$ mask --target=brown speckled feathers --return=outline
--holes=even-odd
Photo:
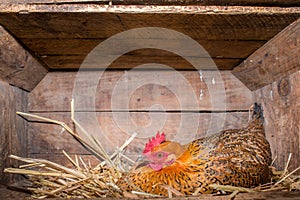
[[[214,191],[207,185],[215,183],[225,185],[230,185],[244,187],[251,187],[268,182],[270,178],[268,165],[269,167],[271,160],[271,153],[269,144],[265,137],[263,123],[262,108],[255,103],[252,120],[244,129],[234,129],[226,130],[208,137],[198,139],[188,144],[183,146],[185,152],[170,165],[165,167],[158,171],[155,171],[148,167],[144,166],[126,174],[118,184],[123,189],[130,191],[132,190],[139,191],[167,196],[167,191],[159,185],[161,184],[168,185],[184,194],[192,194],[197,190],[201,193],[213,193]]]

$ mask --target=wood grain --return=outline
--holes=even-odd
[[[47,72],[46,68],[45,68],[39,63],[25,50],[18,43],[1,25],[0,27],[0,63],[1,61],[0,70],[0,78],[5,81],[11,84],[29,91],[33,89],[37,84],[45,75]],[[34,74],[34,76],[31,75]]]
[[[72,98],[72,94],[77,97],[76,108],[77,111],[87,111],[138,110],[143,111],[152,109],[157,110],[161,110],[161,108],[152,107],[156,104],[160,104],[168,111],[192,111],[231,110],[248,110],[253,103],[252,98],[252,93],[238,80],[228,71],[211,71],[202,71],[202,82],[200,72],[194,71],[183,71],[179,72],[171,71],[153,71],[137,70],[133,71],[105,71],[97,84],[96,94],[82,96],[81,89],[85,94],[91,86],[89,77],[96,75],[98,79],[97,72],[83,72],[80,74],[88,78],[73,92],[75,82],[80,83],[76,76],[76,72],[50,72],[29,95],[29,104],[28,109],[32,112],[70,111],[70,102]]]
[[[299,167],[300,159],[300,152],[299,148],[300,144],[300,96],[300,89],[299,85],[300,81],[300,71],[294,73],[260,89],[255,91],[254,92],[255,100],[263,104],[266,122],[266,130],[267,136],[271,144],[273,156],[277,155],[277,159],[275,162],[275,166],[279,169],[283,169],[288,159],[289,153],[292,153],[292,159],[289,166],[289,169],[292,170]]]
[[[89,52],[104,40],[102,39],[71,39],[67,40],[53,39],[23,39],[23,42],[31,49],[35,49],[45,63],[53,69],[78,69]],[[209,54],[205,55],[203,52],[202,69],[211,69],[211,66],[204,64],[208,62],[204,60],[208,57],[212,57],[217,66],[221,70],[231,70],[233,66],[237,65],[246,57],[261,46],[266,41],[211,41],[199,40],[198,42]],[[160,49],[151,49],[147,48],[128,52],[117,59],[117,55],[115,55],[116,59],[111,65],[106,67],[117,69],[130,69],[144,63],[158,63],[165,64],[174,68],[175,69],[195,69],[192,65],[180,55]],[[189,60],[195,60],[196,58],[192,48],[188,45],[180,45],[181,52],[185,52]],[[171,38],[169,39],[153,39],[153,44],[163,43],[170,47],[174,44],[178,43],[180,41]],[[89,64],[88,68],[100,68],[95,62]],[[135,38],[135,43],[143,43],[144,39]]]
[[[3,170],[5,167],[18,166],[18,162],[13,161],[6,158],[11,154],[26,156],[27,154],[27,137],[26,126],[27,124],[16,116],[16,110],[26,111],[26,98],[27,92],[21,90],[17,88],[11,86],[4,82],[0,81],[0,134],[0,152],[1,156],[0,165],[0,183],[5,184],[10,183],[14,181],[19,179],[20,177],[7,174],[3,174]]]
[[[95,39],[90,39],[86,38],[82,39],[64,39],[48,38],[39,39],[41,38],[27,39],[25,38],[21,40],[26,44],[26,46],[31,49],[35,49],[35,53],[39,54],[42,58],[43,56],[60,55],[66,55],[66,51],[68,55],[85,55],[85,56],[104,40],[103,38]],[[208,52],[211,57],[216,58],[231,58],[244,58],[248,56],[266,42],[265,40],[259,41],[238,41],[216,40],[194,40],[197,42]],[[140,60],[144,56],[157,56],[170,57],[173,53],[157,49],[147,49],[141,49],[129,52],[128,51],[128,55],[135,56],[139,56]],[[151,40],[155,43],[168,43],[172,45],[176,42],[178,43],[178,39],[171,38],[165,39],[156,38]],[[182,49],[187,52],[189,51],[190,55],[194,54],[192,49],[188,46],[182,45]],[[143,42],[143,38],[139,38],[139,36],[135,37],[136,42]]]
[[[268,40],[278,33],[284,28],[297,19],[300,15],[299,8],[268,8],[254,9],[246,13],[246,8],[237,7],[232,9],[223,7],[216,9],[215,13],[207,12],[207,7],[191,7],[191,12],[187,12],[188,7],[179,7],[178,10],[167,7],[161,10],[155,10],[156,7],[125,7],[116,7],[116,11],[107,12],[107,8],[100,5],[89,6],[81,5],[65,5],[45,6],[43,10],[35,10],[42,7],[16,5],[13,7],[8,7],[4,4],[0,8],[2,7],[0,14],[1,17],[0,22],[18,38],[23,39],[33,38],[46,39],[52,38],[65,39],[105,39],[127,30],[144,27],[159,27],[171,29],[180,32],[198,40],[264,40]],[[29,14],[17,14],[21,10],[27,10]],[[66,12],[67,9],[73,12]],[[96,12],[91,12],[94,8]]]
[[[125,69],[132,69],[139,66],[143,64],[152,63],[157,63],[166,65],[173,68],[177,70],[193,70],[196,68],[182,57],[173,55],[169,56],[149,56],[127,55],[125,54],[117,59],[109,65],[105,66],[108,69],[116,69],[120,70]],[[78,70],[82,65],[86,56],[84,55],[50,55],[43,57],[43,61],[53,70]],[[196,60],[202,64],[198,69],[207,70],[215,69],[224,70],[231,70],[233,67],[238,65],[243,59],[227,58],[211,58],[215,64],[212,67],[207,58],[187,57],[190,60]],[[92,62],[95,60],[92,60],[85,64],[85,68],[94,69],[105,69],[104,67],[100,67],[97,63],[100,61]],[[156,69],[151,67],[146,68],[149,69]]]
[[[124,5],[213,5],[230,6],[234,5],[243,6],[293,6],[299,6],[299,2],[292,0],[284,0],[286,1],[278,0],[254,0],[250,1],[242,0],[225,0],[221,1],[217,0],[201,0],[203,1],[195,0],[140,0],[111,0],[112,4],[114,5],[118,4]],[[85,4],[93,3],[108,4],[110,0],[93,0],[92,2],[89,0],[2,0],[3,3],[24,3],[33,4],[35,3],[44,4],[71,3],[87,3]]]
[[[5,183],[8,182],[8,176],[3,173],[4,168],[6,167],[7,157],[9,153],[9,136],[12,130],[12,124],[10,124],[11,120],[11,115],[10,110],[6,109],[12,107],[12,98],[13,98],[10,90],[9,89],[9,85],[1,81],[0,84],[1,91],[0,96],[0,108],[1,112],[0,119],[0,128],[1,132],[0,137],[0,152],[1,156],[0,165],[0,173],[1,183]]]
[[[130,156],[139,155],[142,150],[147,139],[155,134],[158,130],[164,131],[170,140],[178,141],[184,144],[189,142],[195,139],[206,135],[215,133],[223,129],[240,128],[246,125],[248,120],[248,112],[214,113],[160,113],[132,112],[125,118],[124,113],[116,112],[86,113],[81,112],[76,114],[76,118],[85,129],[102,143],[107,151],[111,153],[135,132],[139,133],[133,142],[128,148],[126,153]],[[29,123],[29,144],[28,146],[30,154],[57,154],[62,153],[62,149],[71,154],[90,154],[78,142],[58,125],[35,122]],[[38,113],[36,114],[65,122],[71,126],[70,113],[63,112],[61,113]]]
[[[299,49],[300,41],[300,19],[299,19],[293,23],[277,35],[262,47],[250,56],[240,65],[233,70],[233,74],[241,80],[249,89],[254,90],[258,89],[264,86],[282,78],[299,70],[300,68],[300,47]]]
[[[39,57],[42,62],[47,63],[49,68],[58,69],[79,68],[86,51],[85,46],[93,45],[88,42],[107,39],[116,34],[137,28],[154,27],[167,28],[184,34],[199,42],[206,41],[208,53],[217,60],[219,69],[232,69],[242,61],[237,59],[244,59],[255,50],[295,20],[300,17],[300,8],[294,7],[274,7],[208,6],[178,6],[136,5],[116,5],[108,6],[89,2],[89,4],[64,3],[52,4],[36,3],[26,4],[0,4],[0,23],[7,29],[27,48]],[[125,69],[132,66],[131,59],[144,62],[145,57],[131,56],[124,59],[120,66],[113,66],[113,68]],[[157,40],[165,41],[170,45],[178,44],[181,40],[166,41],[165,37],[158,36]],[[187,63],[182,62],[175,66],[176,69],[192,69]],[[148,55],[155,60],[165,60],[164,56]],[[139,44],[143,44],[137,35],[133,35],[133,39]],[[70,40],[76,40],[76,44],[70,44]],[[45,50],[52,54],[40,54]],[[76,56],[82,55],[81,60]],[[39,44],[40,40],[46,40]],[[75,55],[74,52],[81,52]]]

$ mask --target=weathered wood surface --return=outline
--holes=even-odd
[[[167,57],[155,56],[150,56],[128,55],[123,55],[110,64],[102,68],[95,62],[90,62],[86,63],[84,67],[94,69],[105,69],[107,66],[107,69],[116,69],[120,70],[127,69],[132,69],[138,67],[143,64],[152,63],[159,63],[175,69],[186,70],[195,70],[195,66],[191,65],[188,61],[179,56],[171,56]],[[84,55],[74,55],[70,56],[60,55],[56,56],[54,55],[51,55],[43,57],[43,61],[49,66],[55,70],[78,70],[81,66],[86,56]],[[215,65],[211,65],[206,58],[187,57],[191,60],[197,59],[201,64],[200,69],[205,70],[217,69],[224,70],[231,70],[233,66],[238,65],[243,59],[229,58],[212,58]],[[156,69],[152,67],[148,67],[148,69]]]
[[[257,102],[261,102],[264,108],[265,117],[266,121],[266,131],[268,134],[268,138],[272,146],[272,150],[274,157],[276,154],[277,158],[275,164],[279,169],[283,169],[288,159],[289,153],[292,153],[292,157],[289,169],[292,170],[299,167],[300,161],[300,152],[299,148],[300,144],[300,86],[299,88],[300,80],[300,71],[292,74],[277,81],[258,90],[254,91],[254,95]]]
[[[282,78],[299,70],[300,68],[300,19],[299,19],[293,23],[273,38],[261,48],[255,52],[250,56],[241,64],[233,70],[233,74],[241,80],[249,89],[254,90],[258,89],[264,86]]]
[[[161,104],[166,111],[192,111],[231,110],[248,110],[253,103],[252,98],[252,93],[237,79],[232,75],[230,71],[213,71],[183,71],[179,72],[171,71],[105,71],[98,84],[96,92],[93,96],[95,96],[95,108],[91,104],[92,98],[88,95],[86,99],[80,99],[76,104],[76,111],[93,111],[130,110],[143,111],[153,109],[162,110],[151,106],[157,104]],[[76,72],[50,72],[29,95],[29,102],[28,109],[32,112],[39,112],[70,111],[70,102],[72,98],[72,94],[76,96],[73,91],[75,82],[80,82],[76,78]],[[79,87],[85,92],[90,88],[89,79]],[[88,77],[98,72],[80,72]],[[121,88],[125,86],[120,92],[116,90]]]
[[[74,55],[87,55],[91,51],[99,44],[105,40],[103,39],[86,39],[82,40],[76,39],[67,39],[61,40],[49,39],[45,38],[43,39],[38,38],[34,39],[27,39],[25,38],[21,40],[31,49],[36,48],[36,53],[42,56],[61,55],[66,53]],[[259,41],[238,41],[216,40],[206,41],[208,40],[196,40],[206,51],[208,51],[210,56],[216,58],[222,56],[226,58],[243,58],[249,56],[253,51],[257,49],[265,43],[265,40]],[[174,56],[172,52],[170,52],[158,49],[139,49],[128,53],[129,55],[142,57],[151,56],[157,56],[170,57]],[[153,39],[153,43],[163,43],[161,42],[172,44],[179,41],[170,37],[167,41],[157,38]],[[193,55],[193,49],[190,49],[190,47],[182,45],[183,50]],[[136,42],[143,42],[143,38],[135,37]]]
[[[27,44],[29,48],[34,48],[38,49],[37,53],[41,56],[46,64],[56,69],[78,69],[88,53],[93,50],[94,47],[100,44],[101,40],[84,40],[84,45],[82,44],[82,40],[75,39],[64,41],[66,40],[46,40],[42,39],[38,40],[29,39],[28,42],[33,44]],[[235,42],[223,41],[203,41],[198,41],[203,48],[210,53],[210,55],[203,53],[203,59],[199,61],[202,65],[198,68],[205,69],[210,69],[218,67],[219,69],[228,70],[232,69],[232,66],[236,66],[241,62],[243,58],[249,55],[265,42],[263,41]],[[160,63],[174,68],[175,69],[194,69],[196,68],[180,55],[176,55],[175,53],[157,49],[139,49],[141,50],[131,51],[124,55],[118,58],[108,67],[112,69],[130,69],[145,63]],[[198,58],[195,56],[194,49],[187,45],[182,44],[181,47],[181,51],[188,55],[188,60],[194,60]],[[178,43],[179,41],[170,38],[168,41],[160,39],[154,39],[152,44],[156,44],[164,42],[168,47],[172,47],[172,44]],[[90,62],[88,68],[99,68],[98,62]],[[212,67],[206,60],[211,56],[216,65]],[[135,43],[143,43],[143,39],[135,39]],[[64,52],[69,52],[67,57]]]
[[[30,53],[20,46],[20,45],[1,25],[0,28],[0,79],[4,80],[12,85],[14,85],[28,91],[32,90],[45,75],[47,72],[46,68],[36,61],[36,59],[30,55]]]
[[[20,89],[11,86],[4,82],[0,81],[0,136],[0,153],[1,157],[0,164],[0,183],[5,184],[11,182],[18,179],[18,177],[2,173],[5,167],[18,166],[18,162],[12,161],[7,158],[10,154],[14,154],[23,156],[27,156],[27,132],[26,125],[25,121],[16,116],[16,110],[26,111],[27,101],[27,92],[23,91]]]
[[[93,4],[91,3],[109,4],[111,1],[111,4],[116,5],[114,4],[121,5],[177,5],[213,5],[230,6],[234,5],[243,6],[299,6],[300,2],[296,0],[284,0],[286,1],[278,0],[254,0],[250,1],[240,0],[221,0],[223,1],[215,0],[92,0],[94,1],[88,0],[2,0],[2,3],[19,3],[38,4],[42,4],[73,3],[87,3]]]
[[[158,130],[164,131],[169,139],[181,142],[183,144],[204,136],[207,134],[212,134],[224,129],[239,128],[244,127],[248,121],[248,112],[236,112],[224,113],[224,117],[221,113],[161,113],[131,112],[129,118],[123,118],[123,113],[115,112],[103,112],[95,114],[95,119],[98,124],[95,124],[91,117],[85,118],[89,113],[84,113],[80,112],[75,115],[80,124],[92,135],[100,141],[108,152],[113,152],[116,148],[121,146],[135,131],[138,134],[133,143],[129,145],[126,153],[131,156],[140,155],[148,138],[154,136]],[[28,152],[31,154],[60,154],[64,150],[71,154],[78,154],[82,155],[89,154],[76,140],[58,125],[35,122],[30,122],[28,129],[29,139]],[[74,128],[70,118],[70,113],[65,112],[59,113],[36,113],[39,115],[66,122],[70,127]],[[225,120],[223,125],[223,120]]]
[[[144,27],[160,27],[167,28],[181,32],[195,39],[204,40],[244,40],[257,40],[268,40],[298,18],[300,15],[300,8],[282,8],[264,7],[260,8],[246,7],[210,7],[199,7],[195,6],[187,7],[180,7],[134,6],[114,6],[107,10],[107,7],[100,5],[87,6],[83,5],[64,5],[42,6],[38,5],[26,6],[21,4],[10,7],[5,5],[0,5],[1,10],[0,14],[1,18],[0,22],[18,38],[40,38],[47,39],[51,38],[64,39],[104,39],[126,30]],[[29,13],[18,13],[21,11]]]
[[[90,53],[93,49],[95,47],[103,41],[98,39],[84,39],[86,40],[78,39],[60,40],[54,39],[23,39],[24,43],[26,43],[29,49],[36,49],[36,53],[40,55],[45,63],[55,69],[78,69],[88,53]],[[212,57],[216,65],[219,69],[228,70],[232,69],[232,66],[238,65],[242,60],[244,58],[248,56],[266,42],[264,41],[211,41],[199,40],[198,42],[209,54],[205,55],[203,52],[202,66],[199,66],[203,69],[211,69],[212,67],[207,63],[206,58],[208,57]],[[141,49],[139,50],[131,51],[115,60],[109,67],[113,69],[130,69],[144,63],[159,63],[167,65],[176,69],[194,69],[194,66],[180,56],[174,53],[158,49]],[[183,44],[181,47],[181,51],[187,53],[189,60],[195,60],[194,49],[189,46]],[[163,43],[170,47],[180,41],[171,38],[169,39],[154,39],[153,44]],[[99,68],[96,62],[89,63],[89,68]],[[136,38],[134,43],[143,43],[143,39]],[[64,55],[67,51],[69,55]]]
[[[242,61],[236,59],[244,59],[263,44],[300,16],[300,8],[294,7],[266,7],[216,6],[182,6],[114,5],[110,6],[98,4],[90,4],[26,4],[0,4],[0,23],[22,42],[32,52],[37,54],[43,62],[47,63],[49,67],[54,69],[69,68],[78,68],[89,48],[98,44],[97,42],[127,30],[144,27],[160,27],[175,30],[187,35],[199,42],[210,41],[203,45],[211,56],[216,60],[219,69],[232,69]],[[121,66],[111,66],[123,69],[132,66],[131,59],[146,62],[148,56],[158,60],[167,60],[162,56],[154,53],[147,56],[133,55],[125,59]],[[175,65],[175,69],[192,69],[188,63],[181,62]],[[167,41],[169,45],[175,44],[181,41]],[[138,35],[134,39],[138,42]],[[164,41],[166,38],[157,38]],[[45,41],[40,43],[41,39]]]

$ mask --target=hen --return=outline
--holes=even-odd
[[[123,190],[132,191],[132,190],[167,196],[169,192],[161,185],[167,185],[186,195],[194,193],[196,191],[202,193],[211,193],[216,192],[208,185],[213,184],[218,184],[245,187],[251,187],[268,182],[270,178],[268,165],[270,165],[271,157],[270,145],[266,139],[263,124],[263,115],[261,106],[255,103],[253,107],[252,119],[245,128],[225,130],[214,135],[198,139],[186,145],[182,145],[176,142],[166,141],[164,133],[159,133],[147,143],[143,152],[143,158],[139,160],[140,164],[121,179],[118,184]]]

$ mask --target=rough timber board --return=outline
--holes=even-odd
[[[290,170],[296,169],[299,165],[300,161],[300,130],[300,86],[299,88],[300,80],[300,70],[288,76],[278,80],[258,90],[254,91],[255,101],[262,103],[264,110],[265,117],[266,121],[265,125],[266,131],[269,135],[268,139],[272,145],[272,152],[274,156],[277,155],[277,159],[274,164],[282,170],[284,166],[283,163],[286,163],[288,159],[289,153],[292,153],[292,158],[289,167]]]
[[[48,38],[69,39],[105,39],[120,32],[131,29],[145,27],[160,27],[167,28],[181,32],[195,39],[212,40],[264,40],[268,40],[285,27],[297,19],[300,15],[300,8],[293,8],[280,10],[277,12],[271,8],[263,12],[249,11],[241,9],[236,12],[231,12],[223,10],[212,12],[207,11],[200,8],[199,12],[192,10],[189,12],[177,12],[169,7],[170,11],[162,9],[161,11],[142,9],[137,12],[130,11],[130,6],[126,11],[126,7],[120,10],[112,11],[104,9],[102,12],[97,10],[84,13],[90,9],[80,9],[76,10],[72,7],[68,7],[57,11],[52,11],[43,10],[36,12],[28,11],[28,14],[23,14],[18,10],[14,12],[10,11],[0,13],[1,18],[0,23],[10,31],[15,36],[20,39],[27,38],[50,39]],[[74,11],[66,12],[65,9],[74,9]],[[28,9],[25,7],[19,9]]]
[[[0,81],[0,129],[0,153],[1,157],[0,164],[0,184],[6,184],[15,180],[19,177],[13,176],[3,173],[4,167],[17,166],[18,162],[7,159],[10,154],[14,154],[22,156],[27,156],[27,141],[26,124],[24,120],[17,117],[16,114],[16,110],[22,111],[26,111],[27,92],[9,85],[7,83]]]
[[[0,25],[0,79],[1,79],[11,84],[29,91],[32,90],[45,75],[47,72],[46,68],[36,61],[36,59],[30,55],[30,53],[21,47],[19,43]]]
[[[233,74],[238,78],[251,90],[255,90],[282,78],[299,70],[300,70],[300,18],[290,25],[278,34],[262,47],[251,55],[246,60],[233,70]]]
[[[138,155],[141,153],[147,139],[155,134],[158,130],[153,130],[153,133],[143,133],[142,129],[150,123],[161,117],[160,115],[164,115],[167,119],[159,131],[164,131],[169,139],[178,141],[184,144],[208,134],[212,134],[223,129],[241,128],[247,124],[248,120],[248,112],[234,112],[226,113],[224,126],[220,123],[223,119],[220,113],[158,113],[136,112],[130,113],[130,119],[123,118],[118,120],[117,121],[114,115],[122,115],[122,113],[103,112],[99,113],[96,113],[96,118],[99,122],[102,132],[96,132],[94,131],[99,129],[90,121],[83,118],[88,113],[78,113],[75,115],[78,120],[85,129],[102,143],[107,151],[112,153],[117,146],[121,146],[130,136],[133,132],[137,132],[139,134],[128,148],[126,152],[129,155]],[[57,125],[33,122],[29,122],[29,141],[28,148],[30,154],[60,154],[64,150],[69,153],[74,154],[89,154],[76,140],[59,126]],[[69,112],[57,112],[55,113],[36,113],[36,114],[65,122],[72,127],[72,125]],[[187,116],[188,121],[181,124],[183,115]],[[131,119],[135,125],[140,127],[135,127],[128,123]],[[199,120],[199,125],[195,126],[190,124],[196,124]],[[186,133],[186,136],[181,136]],[[89,130],[95,130],[92,132]]]
[[[221,0],[223,1],[217,0],[92,0],[94,1],[88,0],[2,0],[3,3],[19,3],[38,4],[42,4],[73,3],[97,3],[108,4],[110,3],[114,5],[117,4],[124,5],[213,5],[230,6],[234,5],[245,6],[249,5],[254,6],[299,6],[300,2],[297,0],[255,0],[247,1],[249,0]]]
[[[67,65],[68,61],[79,55],[86,55],[85,42],[93,40],[103,40],[117,33],[134,28],[151,26],[167,28],[181,32],[189,36],[198,41],[208,41],[209,46],[207,48],[212,57],[220,59],[219,69],[232,69],[237,63],[233,62],[229,65],[223,65],[221,59],[228,63],[226,59],[246,58],[251,53],[300,16],[300,8],[259,7],[219,6],[176,6],[116,5],[110,6],[90,3],[84,4],[42,4],[17,4],[13,5],[9,4],[4,4],[0,5],[2,11],[0,21],[8,30],[33,52],[38,54],[43,61],[48,62],[49,67],[54,69],[67,68],[76,68],[80,65],[80,60],[73,60],[75,66]],[[36,39],[48,42],[54,46],[43,46],[33,42]],[[177,65],[176,69],[190,69],[189,65]],[[226,51],[222,50],[231,40],[234,44],[228,47]],[[45,54],[38,53],[46,50],[51,53],[50,55],[45,52]],[[71,40],[74,40],[76,45],[67,43]],[[136,56],[136,61],[145,57]],[[258,42],[254,45],[247,45],[247,42],[252,43]],[[66,46],[70,46],[62,53]],[[61,59],[55,61],[55,58]],[[92,46],[97,45],[93,43]]]
[[[92,69],[117,69],[121,70],[126,69],[132,69],[141,65],[151,63],[157,63],[162,64],[175,69],[184,70],[193,70],[197,69],[190,63],[181,57],[172,55],[173,56],[145,56],[131,55],[125,54],[117,59],[109,65],[108,65],[103,68],[97,64],[98,60],[95,62],[91,62],[85,63],[85,67]],[[85,58],[85,57],[81,55],[67,56],[62,55],[56,56],[51,55],[43,57],[43,61],[54,70],[78,70],[81,66]],[[208,62],[207,58],[187,57],[191,60],[195,60],[200,61],[202,70],[209,70],[216,69],[217,66],[219,70],[232,70],[233,66],[237,66],[243,59],[228,58],[224,59],[220,58],[213,58],[214,65],[213,66]],[[145,65],[144,69],[155,69],[152,67],[146,67]],[[166,69],[165,67],[161,67],[161,69]]]
[[[25,39],[25,38],[21,40],[26,44],[28,48],[37,50],[36,53],[42,57],[45,56],[49,57],[50,56],[60,55],[64,56],[67,52],[71,55],[81,55],[85,56],[93,50],[99,44],[105,40],[103,39],[60,39],[62,40],[54,39],[50,39],[45,38]],[[265,41],[247,41],[225,40],[196,40],[205,50],[209,52],[210,56],[216,58],[244,58],[250,55],[253,51],[257,49],[265,43]],[[156,49],[141,49],[128,53],[131,55],[141,59],[146,56],[157,56],[170,57],[172,52],[167,52],[162,50]],[[179,41],[176,39],[169,38],[167,42],[171,44]],[[166,42],[159,38],[152,41],[155,43]],[[185,48],[185,51],[193,51],[187,47],[183,45],[182,48]],[[143,39],[135,38],[136,42],[143,42]]]
[[[80,102],[76,102],[77,108],[88,108],[89,111],[112,111],[112,95],[117,86],[128,85],[128,86],[135,85],[139,87],[133,91],[132,96],[129,88],[123,95],[115,96],[114,102],[118,109],[125,109],[121,102],[129,103],[129,110],[149,110],[152,105],[157,104],[162,104],[167,111],[175,111],[188,110],[192,111],[215,110],[219,108],[213,108],[211,96],[215,99],[223,99],[222,88],[218,89],[224,84],[226,99],[226,110],[248,110],[252,103],[252,93],[237,79],[232,75],[230,71],[221,71],[222,82],[217,71],[202,71],[202,81],[199,73],[195,71],[182,71],[178,74],[173,71],[108,71],[103,74],[100,80],[95,97],[95,108],[89,107],[89,102],[87,98]],[[69,111],[75,80],[76,82],[76,72],[49,72],[43,80],[39,84],[29,95],[29,111],[34,112]],[[153,75],[157,76],[151,80],[163,80],[162,85],[147,83],[140,83],[138,80],[142,77],[153,77]],[[174,82],[175,75],[183,75],[183,79],[187,80],[190,85],[183,84],[178,80]],[[190,98],[189,88],[194,91],[197,99],[194,103]],[[82,85],[83,90],[88,90],[89,85],[86,83]],[[83,72],[87,77],[97,72]],[[179,101],[179,94],[183,96],[184,101]],[[203,94],[200,99],[201,89]]]
[[[28,48],[37,50],[36,53],[40,55],[45,63],[53,69],[78,69],[88,53],[95,47],[103,41],[103,39],[65,39],[61,40],[53,39],[23,39],[23,42],[26,43]],[[199,40],[198,42],[205,50],[209,52],[209,56],[213,57],[215,62],[219,69],[228,70],[232,69],[232,67],[238,65],[242,59],[246,57],[266,42],[262,41],[218,41],[212,40],[208,41],[204,40]],[[117,59],[113,64],[108,67],[111,69],[115,69],[119,68],[128,69],[132,68],[144,63],[160,63],[174,68],[187,69],[194,69],[194,67],[178,55],[163,50],[155,49],[139,49],[141,50],[131,51]],[[192,55],[193,53],[189,46],[185,45],[182,45],[182,51],[188,52]],[[171,45],[179,41],[173,39],[169,39],[168,43]],[[206,59],[203,59],[203,66],[200,67],[210,69],[211,67],[204,64]],[[93,63],[88,67],[93,68],[98,67]],[[161,39],[156,39],[153,43],[159,43]],[[135,39],[136,42],[144,42],[141,40]],[[64,54],[68,51],[68,55]],[[194,59],[191,55],[190,59]]]

